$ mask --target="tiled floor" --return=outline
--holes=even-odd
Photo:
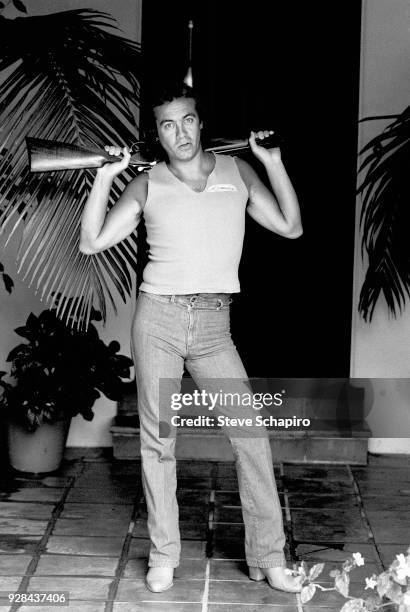
[[[61,609],[82,612],[207,612],[326,612],[340,610],[345,600],[334,592],[317,594],[309,603],[302,606],[299,596],[271,590],[266,583],[251,582],[247,578],[243,547],[243,529],[234,465],[227,463],[181,461],[178,465],[180,514],[182,539],[182,562],[176,573],[174,588],[162,594],[152,594],[144,586],[148,545],[145,509],[140,480],[140,465],[136,462],[116,462],[96,451],[80,453],[69,452],[59,474],[41,478],[16,477],[9,473],[0,479],[0,591],[61,591],[69,592],[70,605]],[[364,578],[388,565],[398,553],[405,552],[410,542],[410,457],[370,456],[368,467],[315,464],[287,464],[275,466],[288,541],[289,566],[303,559],[309,564],[323,561],[327,564],[319,581],[330,581],[327,573],[354,552],[361,551],[367,564],[351,574],[353,594],[362,593]],[[0,605],[0,610],[43,612],[56,610],[56,606],[19,606]]]

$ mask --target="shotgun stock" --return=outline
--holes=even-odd
[[[104,164],[118,161],[121,157],[109,155],[103,148],[87,148],[62,142],[30,137],[26,137],[26,144],[28,155],[30,172],[45,172],[61,170],[96,168],[103,166]],[[250,148],[248,140],[228,139],[219,138],[213,140],[211,145],[204,150],[219,153],[232,153],[244,151]],[[139,150],[131,155],[130,164],[140,170],[147,170],[157,163],[157,161],[146,161]],[[277,135],[273,134],[269,137],[256,142],[266,148],[279,146],[280,142]]]

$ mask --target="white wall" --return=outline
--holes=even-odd
[[[0,370],[9,370],[5,360],[10,350],[19,342],[19,338],[12,330],[23,324],[30,313],[38,314],[46,307],[18,275],[15,262],[19,239],[17,235],[10,246],[4,251],[0,250],[0,260],[16,284],[10,297],[0,286]],[[24,0],[29,16],[44,14],[71,9],[90,8],[110,13],[117,21],[123,35],[137,41],[141,40],[141,10],[142,0],[61,0]],[[110,421],[116,412],[116,403],[101,397],[94,405],[95,418],[90,423],[79,417],[73,419],[67,444],[71,446],[112,446],[112,441],[109,432]],[[118,299],[118,318],[110,311],[105,329],[101,324],[97,325],[102,338],[106,343],[116,338],[121,346],[121,353],[130,356],[130,325],[133,306],[132,299],[126,306]],[[10,3],[3,15],[10,18],[23,16]]]
[[[377,452],[410,452],[410,403],[410,385],[400,379],[410,378],[410,305],[406,307],[403,315],[396,319],[389,316],[384,297],[378,302],[371,324],[365,323],[357,311],[360,288],[364,279],[366,268],[361,259],[359,233],[359,218],[361,203],[358,199],[356,226],[351,365],[351,377],[370,377],[372,403],[369,421],[375,439],[370,442],[370,450]],[[360,118],[377,115],[397,114],[403,111],[410,101],[410,2],[406,0],[363,0],[360,111]],[[359,149],[386,126],[386,121],[374,121],[361,124],[359,132]],[[407,439],[393,438],[402,430]]]

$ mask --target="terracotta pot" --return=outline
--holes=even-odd
[[[15,469],[19,471],[34,473],[45,473],[54,471],[58,469],[62,461],[71,419],[67,419],[51,424],[45,423],[39,427],[33,432],[28,432],[25,428],[18,424],[11,422],[8,423],[8,449],[10,465]]]

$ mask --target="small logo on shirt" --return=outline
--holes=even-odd
[[[231,184],[216,184],[207,188],[208,193],[209,192],[232,192],[237,191],[237,189],[235,185]]]

